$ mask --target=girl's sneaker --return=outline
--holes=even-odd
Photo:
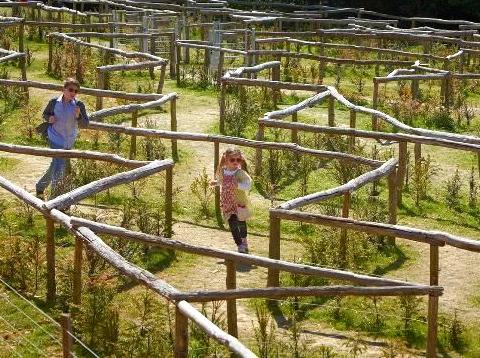
[[[243,237],[242,242],[239,246],[238,244],[238,252],[243,253],[244,253],[248,254],[249,250],[248,249],[248,243],[246,238],[244,238]]]

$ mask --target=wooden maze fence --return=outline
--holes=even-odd
[[[480,252],[480,244],[476,241],[442,232],[424,230],[397,225],[397,205],[401,202],[407,143],[434,145],[480,153],[480,140],[476,138],[409,127],[380,111],[351,104],[332,87],[280,81],[280,61],[255,65],[255,56],[264,52],[234,50],[176,38],[176,32],[116,34],[119,23],[69,24],[27,21],[19,18],[1,18],[0,26],[19,26],[19,52],[1,50],[0,62],[19,59],[22,72],[22,80],[0,80],[0,85],[57,90],[63,86],[27,80],[23,40],[23,26],[49,26],[87,30],[79,33],[49,33],[50,44],[54,39],[74,43],[76,48],[83,46],[96,48],[107,53],[127,58],[143,58],[143,63],[115,65],[106,60],[104,65],[97,68],[98,79],[96,88],[82,88],[83,94],[97,97],[96,112],[91,114],[92,122],[87,129],[131,135],[130,159],[114,154],[75,150],[59,150],[0,143],[0,151],[52,157],[80,158],[111,162],[132,169],[90,183],[46,202],[35,197],[5,178],[0,177],[0,186],[45,216],[47,245],[47,302],[55,301],[55,250],[54,223],[61,225],[76,237],[73,256],[74,274],[73,302],[80,305],[82,288],[81,266],[83,245],[87,245],[98,255],[123,274],[144,285],[176,306],[175,335],[175,357],[186,357],[188,352],[188,320],[192,321],[215,340],[243,358],[256,356],[238,340],[236,299],[257,297],[268,298],[311,296],[428,296],[428,318],[427,357],[436,357],[439,297],[444,290],[439,286],[439,247],[449,245],[466,250]],[[173,220],[173,160],[146,162],[135,160],[137,136],[172,140],[172,158],[178,160],[177,141],[210,142],[214,144],[214,168],[219,165],[220,144],[229,144],[257,149],[256,170],[261,166],[263,149],[282,151],[368,166],[369,171],[338,187],[292,199],[269,211],[270,221],[269,258],[194,245],[171,239]],[[157,35],[170,38],[170,75],[178,77],[182,47],[218,51],[220,55],[217,80],[220,85],[220,132],[224,134],[225,97],[227,85],[266,87],[274,89],[274,102],[281,90],[297,90],[315,92],[314,96],[286,109],[267,113],[260,121],[256,140],[217,135],[177,132],[176,93],[161,94],[168,61],[151,53],[125,51],[88,42],[94,37],[112,40],[116,38],[149,39],[154,42]],[[347,271],[281,261],[281,222],[286,220],[311,223],[340,229],[339,250],[343,269],[349,230],[421,242],[430,245],[430,281],[428,286],[359,274]],[[160,173],[165,172],[165,237],[146,234],[65,214],[59,210],[109,188]],[[226,290],[183,292],[127,261],[103,242],[100,233],[148,244],[226,260]],[[399,158],[384,162],[351,154],[307,148],[298,144],[298,131],[349,136],[352,144],[359,137],[399,143]],[[384,178],[388,181],[389,224],[349,219],[352,195],[361,187]],[[106,72],[161,67],[158,94],[138,94],[107,90],[104,85]],[[428,41],[432,39],[476,48],[479,43],[446,36],[471,36],[473,31],[433,31],[428,36],[389,30],[353,30],[314,30],[315,36],[367,37],[372,35],[390,38]],[[280,287],[279,271],[350,282],[361,286]],[[136,127],[139,110],[161,106],[170,103],[170,131]],[[267,288],[236,288],[236,266],[240,263],[268,268]],[[221,330],[193,307],[189,302],[227,301],[228,333]],[[186,6],[182,4],[155,4],[159,12],[168,9],[187,10],[207,16],[228,16],[246,24],[265,21],[252,19],[240,12],[230,13],[220,10]],[[328,127],[298,123],[298,111],[328,99]],[[335,197],[343,197],[342,217],[323,215],[297,209]],[[267,126],[292,130],[292,143],[264,142],[264,131]],[[385,28],[398,22],[368,20],[318,21],[314,24],[373,26]],[[335,100],[350,109],[350,128],[335,128]],[[246,67],[224,73],[223,58],[228,53],[244,56]],[[91,1],[107,10],[116,7],[131,11],[142,9],[142,3],[99,1]],[[132,114],[132,126],[123,126],[97,122],[116,114]],[[372,115],[372,131],[361,131],[356,128],[356,112]],[[104,97],[144,102],[103,109]],[[378,133],[377,119],[382,119],[405,133]],[[60,10],[42,6],[33,9],[76,15],[83,19],[87,17],[75,10]],[[393,54],[389,49],[357,47],[347,47],[361,51],[369,50]],[[271,70],[269,79],[257,79],[257,74],[263,70]],[[288,51],[264,53],[276,56],[296,57]],[[275,20],[296,23],[296,18],[286,16]],[[217,188],[215,197],[216,211],[219,218],[219,192]],[[302,40],[301,45],[331,46],[323,43],[309,43]],[[18,14],[18,5],[0,3],[1,7],[12,7]],[[292,115],[292,123],[278,120]],[[328,62],[329,58],[316,56],[317,60]],[[300,41],[282,39],[286,44]],[[101,28],[105,33],[90,31]],[[451,76],[442,72],[440,78]],[[414,58],[415,54],[402,54]],[[427,54],[418,58],[429,58]]]

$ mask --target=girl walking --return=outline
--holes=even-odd
[[[225,151],[222,156],[216,173],[216,177],[212,184],[221,186],[221,207],[224,218],[227,220],[234,240],[240,253],[248,253],[247,230],[246,220],[250,217],[248,194],[252,184],[252,180],[246,171],[246,162],[240,150],[231,148]]]

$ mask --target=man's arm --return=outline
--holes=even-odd
[[[55,100],[53,99],[49,101],[46,107],[43,112],[43,114],[42,116],[45,121],[50,122],[50,117],[54,116]]]
[[[81,101],[77,101],[77,106],[78,106],[80,110],[80,114],[78,118],[80,128],[81,127],[87,127],[89,123],[89,119],[88,115],[86,111],[86,108],[83,102]]]

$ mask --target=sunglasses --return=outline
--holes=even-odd
[[[72,88],[67,88],[68,92],[73,93],[78,93],[78,89]]]
[[[232,163],[236,163],[234,162],[241,163],[243,161],[242,158],[238,157],[236,158],[229,158],[229,162]]]

